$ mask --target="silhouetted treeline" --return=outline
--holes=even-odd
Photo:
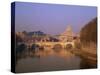
[[[81,43],[83,43],[83,44],[92,42],[96,44],[97,42],[97,18],[94,19],[87,24],[81,29],[80,36]]]

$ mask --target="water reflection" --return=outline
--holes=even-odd
[[[65,70],[76,69],[80,69],[80,65],[81,59],[77,56],[76,56],[70,52],[66,50],[62,49],[63,50],[59,50],[49,49],[51,50],[47,49],[49,50],[25,50],[24,52],[20,53],[17,54],[17,59],[16,57],[17,61],[16,68],[16,72],[28,72],[41,71],[45,71],[60,70]]]

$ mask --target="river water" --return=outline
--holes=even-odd
[[[46,71],[50,71],[63,70],[67,70],[80,69],[81,58],[77,56],[76,56],[69,51],[67,50],[62,49],[60,50],[46,49],[48,50],[43,50],[31,51],[27,51],[29,50],[22,52],[24,53],[22,53],[18,55],[17,56],[17,61],[15,70],[20,73],[21,72],[33,72]]]

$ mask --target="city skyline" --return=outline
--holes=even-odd
[[[67,26],[70,25],[72,28],[73,32],[78,33],[82,27],[88,23],[90,21],[96,17],[97,17],[97,9],[96,7],[82,6],[70,5],[66,5],[50,4],[30,3],[20,2],[16,2],[15,15],[15,24],[16,32],[25,31],[29,32],[34,31],[40,31],[44,32],[48,34],[56,35],[61,33],[65,31]]]
[[[11,65],[12,69],[10,70],[13,72],[19,73],[34,72],[54,71],[65,70],[69,70],[88,69],[93,69],[98,67],[97,62],[98,61],[97,56],[97,47],[98,43],[97,35],[98,37],[97,30],[97,19],[98,21],[97,12],[97,7],[95,6],[85,6],[73,5],[69,5],[41,3],[21,2],[15,2],[11,3],[11,41],[12,45],[11,54],[12,58],[11,59],[12,64]]]

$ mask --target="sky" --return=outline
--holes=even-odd
[[[41,31],[47,34],[55,35],[63,33],[69,25],[71,26],[74,33],[78,33],[81,29],[85,25],[89,22],[96,17],[97,17],[97,7],[91,6],[84,6],[68,5],[54,4],[50,4],[36,3],[20,2],[16,2],[15,9],[15,24],[16,32],[23,31],[31,32],[32,31]]]

